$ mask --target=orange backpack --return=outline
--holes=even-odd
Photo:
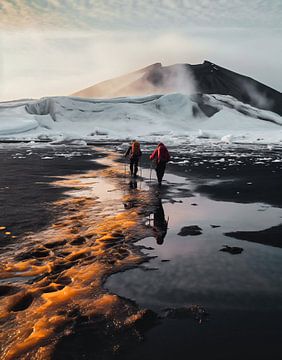
[[[140,148],[140,143],[137,141],[136,141],[132,143],[131,150],[131,156],[133,157],[140,156],[141,153]]]

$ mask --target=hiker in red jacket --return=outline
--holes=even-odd
[[[153,152],[150,157],[150,160],[154,160],[152,159],[156,158],[156,172],[159,185],[160,187],[161,185],[164,174],[166,166],[166,164],[170,159],[170,155],[166,147],[163,143],[159,143],[157,147]]]
[[[134,140],[133,140],[131,144],[128,148],[125,154],[125,157],[130,156],[130,168],[131,178],[132,176],[135,178],[137,177],[138,167],[139,160],[142,155],[142,153],[140,149],[140,144],[138,141]]]

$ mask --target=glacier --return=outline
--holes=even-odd
[[[282,117],[270,111],[256,108],[248,104],[243,103],[228,95],[202,95],[200,102],[197,97],[180,93],[171,93],[142,96],[135,96],[101,99],[56,96],[39,99],[24,99],[16,101],[0,102],[0,141],[46,141],[50,142],[83,140],[87,142],[112,141],[121,141],[134,138],[144,141],[152,142],[161,141],[174,144],[186,142],[198,144],[204,142],[282,144]],[[203,104],[213,109],[212,116],[205,113]]]

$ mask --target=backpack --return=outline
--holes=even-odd
[[[136,141],[132,143],[131,148],[131,156],[133,157],[137,157],[141,156],[140,143],[137,141]]]
[[[168,162],[170,160],[170,156],[168,151],[166,147],[163,145],[158,147],[158,162]]]

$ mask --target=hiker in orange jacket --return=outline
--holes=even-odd
[[[125,157],[130,156],[130,170],[131,176],[136,177],[137,177],[138,168],[138,164],[141,156],[142,156],[142,153],[140,148],[140,144],[138,141],[134,140],[133,140],[131,144],[128,148],[125,154]]]
[[[164,174],[167,162],[170,160],[170,155],[166,147],[163,143],[159,143],[157,147],[153,152],[150,157],[150,160],[152,160],[156,158],[156,172],[159,186],[161,186],[162,181]]]

